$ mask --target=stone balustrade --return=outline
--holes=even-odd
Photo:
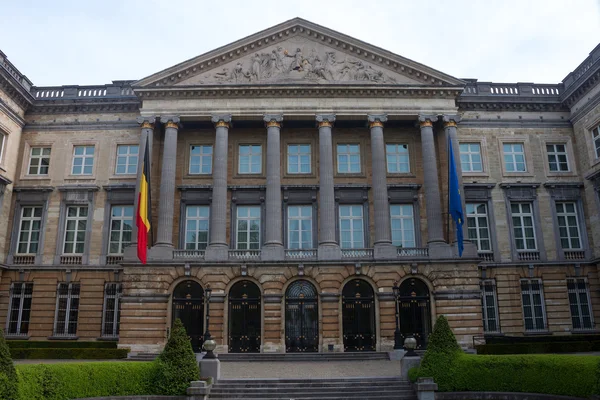
[[[544,84],[522,83],[503,83],[481,82],[477,82],[477,80],[466,80],[467,84],[461,96],[463,98],[474,96],[481,97],[485,96],[504,97],[546,97],[558,100],[564,89],[564,84]]]
[[[49,87],[31,87],[31,93],[35,99],[41,101],[63,99],[104,99],[127,98],[135,98],[136,96],[131,87],[132,81],[113,81],[113,84],[83,86],[75,85],[71,86]]]

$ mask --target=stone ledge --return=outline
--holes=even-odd
[[[511,392],[436,392],[436,400],[461,400],[465,399],[474,400],[584,400],[581,398],[577,397],[553,395],[549,394],[523,393]]]

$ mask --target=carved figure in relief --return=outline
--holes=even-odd
[[[218,80],[217,81],[221,82],[230,80],[229,71],[229,69],[227,68],[222,68],[224,69],[220,72],[215,73],[214,77]]]
[[[303,57],[301,48],[297,48],[296,52],[294,55],[290,55],[287,51],[287,50],[283,52],[286,57],[290,57],[294,58],[294,59],[290,67],[290,71],[294,70],[301,71],[303,70]]]

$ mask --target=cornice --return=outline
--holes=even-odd
[[[24,88],[17,82],[15,82],[15,78],[11,75],[0,64],[0,88],[12,99],[20,106],[25,110],[26,110],[33,104],[34,100],[33,96]]]
[[[497,118],[495,119],[464,119],[460,122],[459,127],[488,127],[511,128],[572,128],[572,123],[568,120],[528,119],[513,119]]]
[[[0,111],[10,118],[12,120],[18,125],[22,128],[25,124],[25,120],[22,118],[16,113],[5,103],[3,99],[0,98]]]
[[[461,96],[456,101],[459,111],[512,111],[545,112],[569,111],[569,108],[558,100],[546,101],[539,99],[526,99],[514,97],[515,98],[493,98]]]
[[[28,110],[28,114],[42,114],[65,113],[87,113],[102,112],[119,113],[138,112],[142,103],[136,98],[132,97],[126,100],[96,99],[85,99],[80,102],[76,100],[68,100],[38,101]]]
[[[128,120],[126,121],[115,121],[93,122],[60,123],[27,123],[23,128],[24,131],[79,131],[102,130],[112,129],[117,130],[122,129],[139,128],[139,123],[134,120]]]

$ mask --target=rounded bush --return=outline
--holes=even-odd
[[[18,400],[18,392],[17,375],[11,356],[10,352],[5,340],[3,330],[0,329],[0,399],[7,400]]]

